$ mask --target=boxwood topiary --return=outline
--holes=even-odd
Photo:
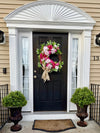
[[[72,96],[71,101],[71,102],[76,104],[81,107],[83,107],[85,105],[90,105],[91,103],[95,103],[95,98],[92,91],[87,88],[89,87],[85,87],[81,88],[77,88]]]
[[[2,102],[3,106],[8,107],[22,107],[26,105],[27,103],[25,96],[19,91],[15,91],[13,92],[14,91],[11,92],[6,96],[2,99]]]

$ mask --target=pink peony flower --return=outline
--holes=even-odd
[[[43,54],[43,58],[47,58],[47,55],[45,54]]]
[[[54,47],[52,45],[48,45],[49,50],[50,50]]]
[[[54,61],[51,60],[52,67],[55,68],[55,64],[56,65]]]
[[[42,65],[42,60],[40,58],[40,62]]]
[[[59,49],[59,47],[56,48]]]
[[[56,63],[56,66],[59,66],[59,63]]]
[[[42,52],[40,55],[40,59],[44,58],[43,57]]]
[[[55,61],[51,60],[49,61],[52,63]]]
[[[56,52],[57,52],[56,48],[55,51]]]
[[[51,51],[49,51],[49,56],[51,53]]]

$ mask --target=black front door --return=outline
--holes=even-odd
[[[68,34],[52,33],[33,33],[33,68],[34,86],[34,111],[63,111],[67,109],[67,64],[68,46]],[[44,84],[44,82],[41,78],[41,76],[43,72],[43,70],[37,66],[38,61],[38,57],[36,53],[36,49],[39,48],[40,48],[40,44],[45,43],[50,40],[53,41],[55,41],[61,44],[60,46],[60,50],[61,50],[63,54],[62,55],[62,61],[64,61],[64,65],[60,72],[55,72],[49,73],[50,77],[50,81],[46,81]],[[34,77],[35,76],[37,77]]]

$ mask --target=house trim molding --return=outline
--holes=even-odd
[[[40,1],[33,2],[18,8],[11,13],[7,16],[5,18],[6,24],[7,22],[7,27],[18,27],[27,28],[25,27],[33,28],[37,27],[38,24],[40,26],[37,28],[45,28],[49,26],[50,28],[54,28],[52,27],[57,26],[57,29],[61,28],[62,29],[70,29],[72,28],[68,26],[71,26],[77,26],[76,29],[80,29],[79,28],[83,29],[87,29],[87,28],[91,30],[91,29],[95,23],[95,21],[86,13],[80,9],[72,5],[65,2],[58,1],[54,0],[38,0]],[[83,28],[81,27],[79,26],[83,26]]]

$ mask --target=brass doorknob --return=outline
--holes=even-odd
[[[34,76],[35,80],[37,77],[35,74]]]
[[[36,70],[34,70],[34,73],[36,73]]]

